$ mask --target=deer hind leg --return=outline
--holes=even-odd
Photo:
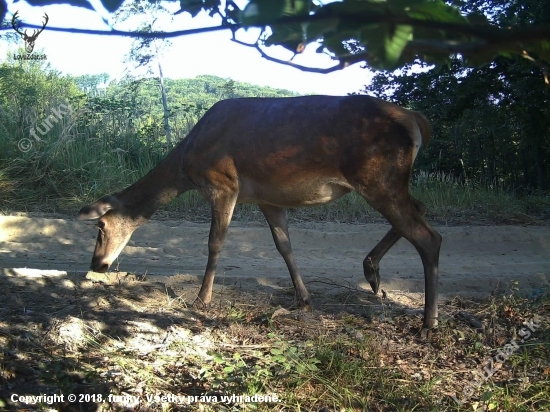
[[[369,191],[364,189],[360,192],[372,207],[379,211],[392,225],[395,235],[386,235],[384,247],[395,239],[402,236],[412,243],[420,255],[424,267],[425,285],[425,304],[423,329],[430,329],[437,326],[438,309],[437,304],[439,276],[438,271],[439,255],[442,238],[424,219],[421,213],[423,208],[419,211],[415,200],[404,187],[403,190],[392,190],[391,193],[382,189],[371,191],[376,194],[369,196]]]
[[[288,230],[288,223],[284,209],[275,206],[267,205],[259,205],[260,209],[264,215],[270,227],[276,247],[284,259],[288,269],[295,289],[297,305],[307,310],[311,309],[311,304],[308,292],[298,271],[292,251]]]
[[[378,292],[380,283],[379,266],[380,261],[384,256],[402,236],[392,227],[379,243],[376,245],[366,257],[363,262],[364,276],[369,283],[375,295]],[[416,209],[421,216],[424,216],[427,210],[425,205],[417,199],[411,196],[412,201]]]
[[[212,217],[208,245],[208,260],[201,288],[197,298],[194,303],[194,307],[202,308],[211,303],[213,284],[216,270],[219,258],[236,203],[236,196],[226,194],[222,194],[210,200]]]

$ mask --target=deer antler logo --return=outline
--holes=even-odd
[[[43,27],[39,30],[33,30],[33,35],[28,35],[26,28],[23,33],[20,29],[20,24],[17,20],[18,16],[18,11],[12,16],[12,26],[15,31],[22,37],[25,42],[25,49],[28,54],[32,53],[34,48],[35,42],[39,34],[43,31],[47,24],[49,20],[48,14],[44,13],[44,17],[45,21],[43,23]]]

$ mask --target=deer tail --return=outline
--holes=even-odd
[[[431,127],[428,120],[427,119],[422,113],[415,111],[413,111],[417,125],[420,131],[422,138],[422,142],[423,146],[427,145],[431,139],[432,131],[431,132]]]

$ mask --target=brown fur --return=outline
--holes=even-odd
[[[212,213],[208,261],[197,304],[210,304],[216,265],[236,203],[257,203],[269,223],[276,245],[287,265],[296,290],[299,305],[309,307],[309,296],[296,267],[291,248],[284,208],[322,204],[336,199],[354,189],[392,223],[392,229],[364,260],[365,276],[376,294],[379,287],[378,263],[387,250],[403,235],[418,249],[424,265],[426,284],[426,308],[425,327],[435,327],[437,315],[438,260],[441,237],[423,219],[425,207],[410,195],[408,187],[420,130],[423,144],[427,144],[431,136],[430,127],[424,115],[369,96],[305,96],[293,98],[252,98],[225,100],[214,105],[197,124],[185,139],[154,169],[139,181],[122,191],[83,208],[80,213],[81,218],[100,218],[100,230],[92,264],[93,270],[106,271],[136,228],[147,220],[159,207],[185,191],[197,189],[211,205]]]

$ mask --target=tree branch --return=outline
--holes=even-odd
[[[490,25],[452,23],[417,19],[401,16],[372,14],[367,16],[329,13],[311,15],[286,17],[263,23],[257,23],[249,27],[258,27],[289,24],[294,23],[304,23],[338,19],[342,21],[369,24],[375,24],[410,25],[416,27],[426,28],[466,34],[488,41],[494,45],[503,43],[512,42],[516,43],[530,41],[537,41],[550,38],[550,27],[545,26],[522,28],[509,28],[505,29]],[[148,33],[130,32],[115,30],[110,31],[52,27],[46,26],[46,30],[83,34],[127,36],[128,37],[149,37],[166,38],[203,33],[229,29],[233,31],[246,26],[237,23],[171,32]],[[22,22],[20,27],[25,28],[39,29],[43,26],[28,24]],[[0,28],[0,30],[7,30],[10,28]]]
[[[86,34],[112,36],[132,37],[135,38],[170,38],[188,35],[212,32],[233,29],[235,30],[243,27],[239,24],[233,24],[229,25],[224,25],[207,27],[169,32],[148,32],[109,30],[111,31],[101,30],[81,29],[53,27],[47,26],[44,31],[64,32],[78,34]],[[21,23],[20,27],[23,28],[40,29],[42,26],[24,23]],[[0,31],[8,30],[12,30],[11,26],[10,27],[0,28]]]
[[[262,49],[258,43],[249,43],[241,41],[233,37],[232,41],[240,45],[256,49],[260,54],[262,58],[283,65],[289,66],[300,70],[306,72],[326,74],[340,70],[352,65],[366,60],[368,53],[362,53],[354,55],[340,57],[334,60],[339,60],[339,63],[333,66],[326,68],[319,68],[304,66],[293,62],[289,60],[284,60],[273,57],[269,55]]]
[[[550,67],[535,59],[531,56],[529,54],[527,51],[523,50],[522,55],[522,57],[528,60],[542,70],[544,77],[545,83],[550,86]]]

